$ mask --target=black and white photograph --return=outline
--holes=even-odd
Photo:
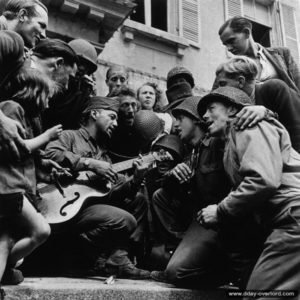
[[[300,300],[300,0],[0,0],[0,300],[243,300]]]

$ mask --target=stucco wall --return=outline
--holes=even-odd
[[[110,64],[116,64],[126,66],[131,68],[130,79],[130,83],[133,88],[137,88],[144,82],[149,80],[158,83],[163,90],[165,90],[165,79],[168,71],[175,65],[182,65],[188,68],[194,74],[196,86],[196,93],[200,93],[204,90],[209,90],[213,84],[215,70],[218,65],[228,58],[224,47],[219,40],[218,30],[225,20],[224,4],[224,0],[201,0],[200,5],[201,39],[200,48],[189,46],[184,51],[184,56],[181,58],[176,55],[176,47],[172,46],[143,37],[136,38],[132,41],[126,43],[123,39],[123,35],[120,30],[116,32],[106,45],[103,51],[99,56],[100,62],[97,74],[99,94],[104,95],[108,92],[105,83],[105,74]],[[299,39],[300,37],[300,0],[280,0],[281,2],[296,7],[296,19]]]
[[[159,83],[164,90],[165,86],[164,79],[171,68],[176,65],[182,65],[188,68],[194,75],[197,88],[201,88],[207,90],[211,87],[214,77],[215,68],[226,58],[225,48],[220,43],[217,32],[219,27],[224,21],[224,7],[223,0],[202,0],[200,3],[201,39],[200,48],[189,46],[184,51],[184,56],[181,58],[176,55],[176,47],[167,45],[163,43],[152,41],[146,38],[139,38],[129,42],[124,42],[121,30],[117,31],[107,44],[99,57],[100,61],[127,66],[135,70],[137,74],[140,73],[140,76],[131,77],[131,85],[136,88],[144,81],[149,79]],[[98,88],[100,94],[107,94],[107,88],[104,83],[104,72],[108,67],[100,63],[97,77],[99,79]],[[154,76],[152,79],[150,73]]]

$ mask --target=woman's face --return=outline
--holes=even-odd
[[[231,109],[220,102],[215,101],[208,104],[206,112],[203,117],[207,124],[208,128],[208,130],[211,136],[224,136],[226,131],[227,124],[230,119]]]
[[[148,85],[145,85],[141,87],[139,92],[138,99],[139,100],[141,104],[141,108],[147,110],[153,110],[154,104],[155,106],[156,97],[156,93],[153,87],[152,87]]]

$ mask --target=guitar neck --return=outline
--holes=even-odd
[[[112,166],[113,168],[116,172],[120,172],[128,170],[132,168],[133,164],[134,161],[138,159],[139,158],[134,158],[129,160],[128,160],[113,164]],[[146,154],[148,155],[142,156],[142,162],[145,163],[149,164],[155,161],[155,157],[151,154]]]

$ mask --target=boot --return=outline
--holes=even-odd
[[[24,281],[24,278],[22,273],[20,270],[13,268],[6,268],[5,272],[4,273],[2,278],[1,283],[5,285],[17,285]]]
[[[126,250],[122,249],[117,249],[111,254],[107,260],[105,265],[105,269],[108,275],[114,275],[118,277],[118,278],[135,279],[149,279],[150,277],[150,273],[149,271],[137,268],[130,260],[128,256],[128,252]]]

